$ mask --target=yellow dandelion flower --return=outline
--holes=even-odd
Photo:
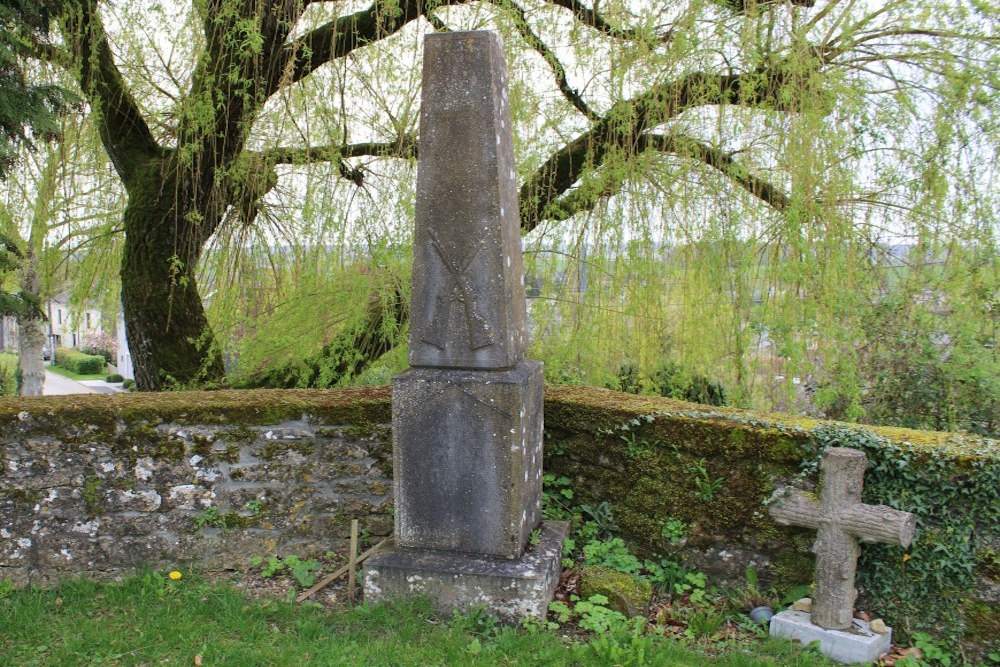
[[[903,555],[903,559],[902,559],[904,563],[905,563],[912,558],[911,557],[910,554],[907,553]]]
[[[168,575],[168,577],[172,580],[177,580],[181,579],[182,575],[181,572],[177,571],[171,571]]]

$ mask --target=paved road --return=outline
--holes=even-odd
[[[58,395],[88,393],[96,393],[95,390],[80,383],[52,372],[46,369],[45,374],[45,379],[43,387],[43,395]]]

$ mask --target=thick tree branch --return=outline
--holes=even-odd
[[[650,149],[699,162],[718,171],[734,183],[777,210],[782,212],[789,204],[788,196],[767,180],[752,174],[729,154],[718,148],[682,134],[647,134],[637,138],[634,147],[636,156]],[[579,213],[590,210],[601,200],[619,193],[628,178],[628,171],[616,170],[612,173],[603,174],[593,182],[576,188],[549,205],[546,219],[557,221],[565,220]]]
[[[356,49],[377,41],[400,30],[403,26],[421,16],[425,8],[422,2],[407,0],[397,3],[384,0],[378,0],[366,9],[329,22],[313,30],[285,46],[279,60],[280,66],[274,68],[269,86],[270,93],[285,85],[299,81],[327,62],[344,56]],[[450,0],[446,0],[437,6],[451,4]]]
[[[530,232],[542,219],[566,217],[557,202],[587,170],[600,167],[611,152],[633,156],[644,150],[645,134],[688,109],[701,106],[730,104],[794,112],[802,106],[801,86],[810,73],[809,68],[793,68],[779,62],[744,74],[714,74],[694,72],[678,79],[659,84],[637,97],[617,103],[587,131],[555,152],[523,185],[520,192],[522,228]]]
[[[738,13],[745,13],[749,10],[782,4],[786,0],[721,0],[722,4]],[[815,0],[790,0],[790,5],[812,8],[815,4]]]
[[[290,32],[301,16],[304,7],[296,0],[275,0],[264,5],[264,10],[255,2],[233,2],[229,0],[208,0],[204,25],[206,45],[193,74],[189,106],[192,111],[185,115],[178,133],[181,147],[199,146],[198,155],[204,156],[195,168],[201,170],[206,184],[214,179],[213,169],[233,159],[241,152],[253,121],[271,93],[269,82],[280,74],[279,60]]]
[[[732,181],[757,198],[779,211],[783,211],[788,207],[789,197],[771,182],[752,174],[728,153],[718,148],[692,138],[679,134],[651,134],[644,137],[647,146],[658,151],[696,160],[720,172]]]
[[[607,35],[621,39],[634,39],[640,36],[639,32],[634,30],[621,28],[610,23],[600,14],[595,10],[585,6],[577,0],[547,0],[553,4],[570,10],[579,21]]]
[[[415,137],[405,136],[394,142],[370,142],[342,145],[295,147],[278,147],[258,154],[262,160],[269,164],[292,164],[297,165],[321,162],[331,162],[336,165],[341,176],[361,187],[364,180],[364,170],[350,164],[345,158],[369,156],[378,157],[394,157],[411,159],[417,157],[417,142]]]
[[[344,158],[370,156],[382,157],[389,156],[407,158],[414,158],[417,154],[417,146],[416,137],[405,136],[393,142],[367,142],[354,144],[298,147],[277,147],[260,153],[263,158],[275,164],[303,164],[326,161],[334,161]]]
[[[91,106],[100,114],[99,131],[102,141],[117,171],[128,188],[136,169],[145,163],[145,158],[156,156],[161,151],[127,86],[114,60],[97,6],[97,0],[79,0],[65,3],[61,19],[65,39],[78,64],[78,77],[81,88]]]

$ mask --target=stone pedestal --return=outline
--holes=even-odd
[[[410,369],[393,379],[394,474],[396,542],[399,547],[443,549],[508,558],[518,558],[532,531],[540,523],[543,388],[542,367],[538,362],[523,361],[511,370],[487,371],[425,368]]]
[[[409,596],[423,596],[429,598],[439,613],[448,614],[455,610],[467,612],[480,607],[488,614],[504,621],[516,623],[520,618],[528,616],[543,619],[560,577],[562,544],[568,533],[568,522],[544,522],[541,527],[539,542],[517,559],[509,559],[436,550],[399,548],[392,552],[371,557],[365,562],[365,599],[373,601]]]
[[[861,663],[871,663],[890,651],[891,644],[891,627],[883,634],[872,632],[867,623],[858,619],[854,619],[852,626],[842,630],[831,630],[825,629],[811,622],[809,613],[800,611],[786,610],[775,615],[770,622],[770,636],[784,638],[801,642],[804,646],[818,640],[820,652],[837,662],[848,664]]]

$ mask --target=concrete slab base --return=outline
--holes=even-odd
[[[820,652],[837,662],[848,664],[863,663],[871,663],[890,651],[891,644],[891,627],[883,634],[872,632],[867,623],[858,619],[854,619],[854,626],[847,630],[827,630],[810,622],[810,614],[802,611],[786,610],[775,615],[770,622],[770,636],[785,638],[801,642],[804,646],[818,640]]]
[[[415,596],[427,596],[439,613],[448,614],[456,610],[464,612],[480,607],[492,616],[508,622],[517,622],[523,617],[544,618],[561,573],[562,546],[569,529],[568,522],[543,522],[539,542],[520,558],[516,559],[425,549],[401,548],[369,558],[365,563],[365,600],[375,602],[382,600]]]

